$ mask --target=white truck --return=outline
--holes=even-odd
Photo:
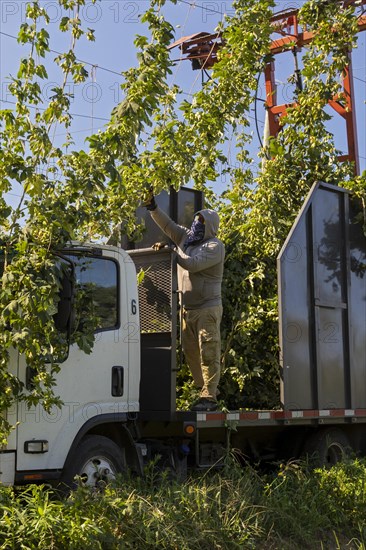
[[[278,258],[280,366],[282,408],[278,410],[240,410],[199,413],[176,410],[177,293],[175,267],[169,247],[157,252],[148,247],[126,251],[119,247],[108,245],[74,245],[63,252],[73,264],[77,283],[93,289],[93,302],[100,320],[92,353],[88,355],[72,344],[57,376],[56,392],[64,404],[48,413],[38,406],[28,409],[22,401],[7,412],[7,418],[16,428],[11,432],[7,445],[0,451],[0,481],[4,484],[35,482],[64,482],[70,484],[76,475],[86,484],[94,486],[106,481],[128,468],[140,474],[145,463],[154,458],[180,476],[184,476],[187,468],[205,468],[219,464],[227,448],[235,448],[248,458],[272,460],[301,456],[303,452],[316,452],[321,464],[332,464],[341,459],[349,448],[360,454],[366,451],[366,252],[365,237],[351,198],[345,189],[316,182],[311,190]],[[31,389],[32,373],[21,356],[12,355],[9,368]],[[143,282],[137,286],[136,272],[142,267],[146,273]]]

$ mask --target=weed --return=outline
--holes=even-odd
[[[327,469],[310,470],[305,463],[293,462],[279,465],[275,472],[261,473],[241,459],[240,467],[235,454],[228,453],[219,472],[212,470],[195,474],[185,483],[179,484],[161,475],[157,480],[153,468],[147,470],[145,478],[121,478],[98,494],[85,487],[80,487],[61,501],[48,486],[30,486],[16,492],[10,488],[0,488],[1,515],[0,520],[0,548],[5,550],[101,550],[140,549],[153,550],[157,548],[173,550],[241,550],[263,548],[267,550],[336,549],[365,550],[366,532],[366,461],[356,460]]]

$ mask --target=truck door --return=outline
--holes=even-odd
[[[127,325],[125,266],[117,251],[108,250],[108,254],[69,254],[75,266],[75,299],[74,318],[71,329],[71,341],[84,338],[83,331],[86,323],[92,322],[90,314],[97,319],[94,345],[89,354],[82,351],[75,342],[70,346],[68,356],[62,363],[55,390],[64,403],[61,409],[55,408],[48,414],[40,405],[29,409],[21,402],[18,407],[17,450],[17,470],[52,469],[62,468],[68,451],[76,435],[85,423],[94,421],[102,415],[117,419],[119,414],[127,412],[129,407],[128,390],[129,367],[128,360],[128,343],[122,329]],[[22,357],[20,371],[26,372],[27,368]],[[46,442],[43,447],[36,442]],[[30,448],[33,452],[26,452]]]

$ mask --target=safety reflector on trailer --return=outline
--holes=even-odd
[[[214,424],[218,423],[230,426],[230,422],[234,422],[238,425],[245,425],[253,423],[268,424],[289,422],[294,423],[306,420],[318,420],[320,424],[327,419],[345,419],[343,421],[363,419],[366,423],[366,409],[325,409],[323,410],[305,410],[283,411],[241,411],[226,413],[217,412],[197,413],[197,423],[210,423]]]

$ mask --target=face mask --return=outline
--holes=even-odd
[[[205,232],[205,224],[201,222],[198,218],[198,216],[197,215],[193,222],[187,239],[185,242],[185,246],[188,246],[199,242],[203,240]]]

